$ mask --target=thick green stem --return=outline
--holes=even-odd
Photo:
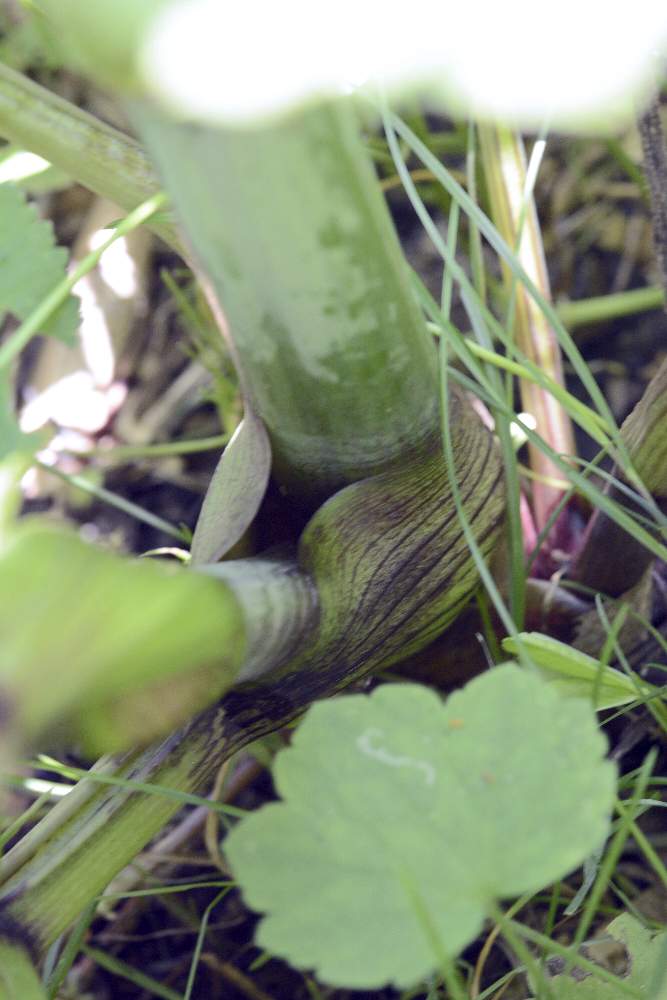
[[[134,113],[166,180],[196,252],[230,320],[237,353],[256,408],[271,430],[279,472],[295,489],[319,500],[340,486],[395,464],[405,452],[421,446],[436,426],[436,355],[410,291],[399,246],[358,133],[358,125],[349,106],[313,109],[289,121],[251,131],[216,130],[170,122],[144,107]],[[134,141],[11,70],[0,65],[0,134],[47,158],[84,185],[130,210],[156,190],[159,183],[148,158]],[[155,230],[182,253],[182,244],[172,224],[161,221]]]
[[[299,496],[322,499],[341,486],[399,463],[407,452],[420,448],[437,427],[436,359],[434,347],[412,295],[403,256],[359,135],[359,125],[350,105],[316,106],[285,120],[251,130],[218,129],[174,122],[148,106],[135,106],[133,116],[170,192],[203,271],[207,274],[227,317],[247,391],[270,433],[278,476]]]
[[[142,107],[134,111],[184,221],[196,253],[230,319],[233,339],[255,406],[271,431],[279,473],[298,491],[320,499],[342,485],[395,464],[406,451],[420,446],[435,428],[436,370],[434,350],[410,291],[400,248],[363,148],[353,112],[345,106],[312,109],[292,120],[252,131],[217,130],[171,122]],[[0,134],[47,158],[89,188],[130,210],[155,191],[159,183],[148,158],[134,141],[10,69],[0,65]],[[182,253],[182,244],[172,224],[161,221],[155,230]]]
[[[118,776],[137,782],[150,782],[191,794],[205,791],[222,762],[243,745],[294,720],[315,699],[328,696],[357,679],[423,647],[452,621],[477,585],[477,572],[458,522],[438,441],[427,455],[413,458],[402,468],[353,484],[334,495],[311,519],[300,541],[297,564],[285,569],[301,609],[304,590],[319,597],[290,633],[285,633],[273,672],[229,691],[218,706],[208,710],[185,729],[142,754],[131,756],[119,765]],[[46,836],[42,837],[39,826],[0,863],[0,877],[6,877],[0,896],[0,925],[21,926],[42,949],[68,926],[80,911],[145,844],[180,806],[179,800],[156,793],[145,796],[119,788],[101,789],[86,800],[79,791],[80,809],[72,810],[65,799],[46,819]],[[501,464],[492,441],[460,398],[452,402],[460,433],[456,454],[462,505],[481,551],[487,555],[496,543],[504,512]],[[253,577],[246,561],[211,566],[210,573],[228,581],[245,576],[245,595],[250,615],[264,608],[267,642],[256,644],[256,661],[247,670],[256,676],[263,672],[271,635],[271,602],[255,590],[266,586],[265,577]]]
[[[159,167],[197,258],[229,320],[244,389],[272,437],[278,477],[297,499],[312,506],[330,496],[308,523],[289,573],[300,615],[305,593],[313,598],[293,629],[257,645],[240,685],[185,729],[142,754],[128,757],[120,765],[119,776],[187,792],[203,792],[223,760],[248,742],[298,716],[314,698],[323,697],[425,645],[451,622],[477,585],[477,571],[460,526],[441,449],[436,352],[412,294],[400,248],[359,135],[357,117],[349,104],[311,107],[292,118],[244,132],[176,123],[144,105],[134,104],[133,115]],[[10,871],[0,897],[0,925],[19,926],[44,948],[177,810],[179,798],[114,789],[98,791],[60,823],[50,818],[49,837],[33,834],[34,856],[24,848],[18,865],[9,854],[0,867]],[[463,399],[454,395],[450,414],[461,507],[483,555],[495,545],[505,511],[502,472],[492,440]],[[270,601],[249,579],[247,613],[271,613]],[[251,571],[245,563],[210,570],[221,578]]]
[[[152,164],[135,141],[20,74],[0,63],[0,135],[48,160],[90,190],[116,203],[120,208],[130,211],[159,191],[159,182]],[[162,220],[153,226],[156,232],[179,252],[184,253],[174,224]]]

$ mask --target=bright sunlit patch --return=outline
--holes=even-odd
[[[537,429],[537,422],[535,416],[527,412],[522,412],[517,415],[520,422],[512,421],[510,425],[510,434],[515,447],[517,449],[523,446],[528,440],[525,428],[533,431]]]
[[[118,382],[106,387],[99,387],[90,371],[79,370],[60,378],[27,402],[20,415],[20,426],[24,433],[31,433],[51,422],[63,427],[74,428],[89,433],[95,433],[104,427],[123,402],[127,388]]]
[[[119,238],[102,255],[98,265],[98,271],[102,279],[118,298],[129,299],[138,294],[139,289],[136,263],[128,250],[127,239]],[[94,233],[90,240],[90,250],[97,250],[109,237],[111,232],[107,229],[102,229]]]
[[[635,100],[642,95],[658,67],[667,39],[667,5],[655,0],[641,0],[632,6],[631,17],[627,8],[599,0],[566,0],[556,8],[528,0],[515,0],[511,3],[462,5],[456,16],[465,37],[474,40],[474,59],[466,45],[452,48],[448,53],[446,76],[461,99],[482,114],[536,123],[546,119],[556,122],[583,123],[599,114],[615,119],[633,114]],[[476,31],[474,17],[480,18]]]
[[[39,796],[46,794],[53,798],[59,798],[68,794],[75,785],[68,785],[55,783],[41,779],[29,778],[24,780],[23,785],[25,789]]]
[[[517,415],[519,419],[524,426],[531,430],[537,430],[537,422],[535,417],[531,413],[525,412],[521,412]]]
[[[152,24],[141,55],[142,70],[150,88],[169,106],[187,116],[213,121],[245,122],[275,114],[315,97],[338,95],[368,80],[394,89],[416,85],[461,111],[535,126],[547,120],[556,125],[611,127],[635,113],[635,102],[644,96],[667,49],[667,4],[662,0],[636,0],[631,9],[602,0],[564,0],[557,8],[534,0],[512,0],[502,4],[416,0],[409,7],[387,4],[385,0],[340,0],[335,4],[313,4],[311,0],[247,0],[242,4],[224,4],[216,0],[178,0],[163,10]]]
[[[50,168],[51,164],[40,156],[26,151],[19,150],[8,154],[0,161],[0,184],[8,182],[19,182],[43,173]]]
[[[95,388],[105,388],[110,386],[114,378],[116,362],[112,330],[110,326],[112,312],[108,295],[102,294],[99,285],[101,280],[118,300],[130,300],[139,293],[139,277],[136,264],[128,249],[127,240],[121,237],[103,253],[95,271],[86,275],[72,289],[81,301],[79,335],[86,366],[92,377]],[[89,238],[87,250],[94,251],[110,237],[107,229],[96,230]]]
[[[284,3],[250,2],[231,6],[212,0],[185,0],[169,7],[157,18],[143,51],[143,65],[147,81],[166,103],[180,111],[205,119],[243,121],[256,116],[270,115],[312,97],[347,93],[374,75],[386,76],[402,60],[406,42],[405,32],[399,45],[398,33],[382,31],[388,11],[376,0],[354,3],[342,0],[334,6],[288,0]],[[408,32],[407,51],[419,43]]]

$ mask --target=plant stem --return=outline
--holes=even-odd
[[[524,147],[520,136],[506,127],[495,125],[482,125],[479,129],[480,142],[493,219],[501,235],[510,246],[515,248],[521,265],[545,299],[550,300],[550,288],[537,214],[528,181]],[[564,385],[560,348],[552,327],[534,299],[504,265],[503,273],[513,306],[509,327],[521,351],[554,381],[560,386]],[[567,413],[553,396],[532,382],[520,379],[522,408],[534,416],[538,433],[560,454],[571,455],[575,453],[574,438],[571,424]],[[551,461],[539,448],[529,445],[530,465],[540,478],[534,483],[532,493],[536,527],[541,530],[562,492],[545,480],[559,480],[560,474]]]
[[[667,144],[660,114],[660,104],[656,94],[639,120],[638,126],[641,139],[644,159],[644,169],[649,186],[651,197],[651,209],[654,245],[662,282],[663,291],[667,294]]]
[[[616,598],[634,586],[639,581],[654,557],[650,550],[629,534],[600,509],[596,509],[587,527],[582,545],[568,575],[577,582]],[[621,432],[634,468],[646,489],[653,495],[660,511],[667,508],[667,361],[663,363],[647,387],[640,401],[622,425]],[[605,491],[611,501],[633,508],[617,487],[607,484]],[[616,466],[612,471],[614,476],[623,476]]]
[[[358,120],[349,104],[313,106],[288,119],[253,130],[224,130],[174,122],[143,105],[134,105],[133,115],[158,165],[207,280],[228,314],[244,392],[272,435],[278,477],[297,500],[313,507],[327,497],[302,534],[292,583],[314,597],[281,618],[281,585],[268,595],[248,580],[244,615],[255,614],[258,640],[246,654],[240,685],[187,727],[142,754],[129,755],[119,763],[119,776],[188,793],[205,789],[226,757],[251,741],[292,721],[316,698],[325,696],[427,644],[454,619],[478,584],[478,572],[467,541],[474,539],[478,557],[487,557],[498,540],[505,504],[501,464],[491,437],[458,391],[451,392],[448,415],[457,483],[456,505],[442,454],[436,350],[411,290],[405,262],[360,137]],[[0,898],[0,917],[19,925],[42,946],[58,935],[178,808],[178,797],[104,788],[59,822],[50,817],[49,838],[5,881]],[[253,560],[218,564],[210,573],[252,575]],[[456,517],[457,509],[465,516],[465,536]]]
[[[142,795],[119,787],[103,788],[86,798],[79,785],[70,795],[77,796],[81,808],[73,809],[66,796],[45,819],[46,835],[42,837],[39,826],[16,849],[0,861],[0,875],[7,873],[0,895],[0,935],[3,917],[24,929],[42,949],[73,921],[78,913],[172,816],[181,803],[173,792],[198,793],[207,787],[224,760],[250,742],[296,719],[313,700],[326,696],[424,646],[453,620],[477,584],[477,570],[454,512],[447,471],[437,444],[428,459],[412,458],[405,467],[353,484],[335,494],[313,517],[302,535],[297,562],[287,582],[293,597],[285,596],[277,568],[268,596],[255,560],[219,563],[208,572],[231,585],[234,579],[245,618],[253,623],[241,679],[247,682],[227,692],[220,704],[208,710],[187,727],[142,754],[129,755],[118,763],[117,777],[168,788],[172,795]],[[461,485],[457,500],[477,546],[486,557],[495,544],[503,520],[502,469],[493,443],[486,431],[480,436],[475,414],[456,412],[460,436],[454,462]],[[291,600],[287,614],[281,617],[280,607]],[[454,394],[454,412],[464,405]]]
[[[119,495],[100,486],[81,475],[64,472],[56,466],[50,465],[36,459],[35,465],[47,473],[53,475],[72,486],[119,510],[123,511],[131,517],[144,523],[159,531],[172,537],[183,543],[189,541],[186,532],[170,523]]]
[[[312,107],[290,118],[255,129],[233,130],[173,122],[146,105],[134,105],[133,117],[161,171],[193,246],[193,251],[226,313],[246,391],[271,435],[277,475],[298,497],[318,501],[345,484],[392,466],[438,431],[435,350],[411,291],[401,250],[359,135],[359,125],[351,106],[344,104]]]
[[[223,448],[229,441],[230,434],[219,435],[183,440],[175,440],[157,444],[131,445],[122,444],[107,446],[99,445],[81,449],[66,447],[62,448],[62,453],[70,454],[82,458],[98,458],[110,463],[122,463],[137,459],[151,460],[169,456],[178,456]]]
[[[0,63],[0,135],[41,156],[92,191],[114,202],[123,210],[130,211],[156,193],[160,186],[155,170],[143,151],[134,140],[11,69]],[[180,253],[184,253],[175,225],[162,219],[150,227]]]
[[[659,286],[650,286],[645,288],[634,289],[618,293],[577,300],[559,302],[556,307],[557,312],[564,325],[571,330],[576,327],[600,322],[663,307],[665,302],[665,291]]]
[[[578,582],[616,597],[635,585],[653,560],[652,554],[625,533],[598,509],[589,522],[582,546],[572,567],[570,576]],[[667,364],[663,363],[648,385],[640,401],[624,423],[621,432],[634,467],[645,488],[654,495],[662,511],[667,506]],[[663,285],[663,305],[667,287],[667,148],[661,121],[658,98],[654,99],[638,122],[644,155],[644,167],[650,187],[654,242]],[[606,490],[612,499],[622,502],[622,496],[614,486]],[[616,467],[613,474],[620,475]]]
[[[404,260],[349,106],[312,109],[298,118],[254,131],[222,131],[166,122],[142,107],[134,110],[168,183],[200,259],[231,321],[234,342],[255,406],[272,434],[279,474],[298,492],[304,490],[320,500],[339,486],[389,466],[437,432],[435,352],[409,288]],[[10,69],[0,66],[0,134],[45,157],[84,185],[128,209],[155,193],[159,182],[145,154],[134,141]],[[186,254],[172,224],[161,221],[155,229],[181,253]]]

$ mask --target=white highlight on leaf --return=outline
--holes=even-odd
[[[413,758],[406,755],[397,755],[373,742],[383,738],[384,734],[380,728],[372,728],[365,731],[357,740],[357,746],[363,753],[391,767],[410,767],[422,772],[427,785],[431,786],[436,783],[436,769],[430,762]]]

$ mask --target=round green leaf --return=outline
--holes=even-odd
[[[313,706],[290,747],[278,756],[275,771],[276,787],[285,801],[267,806],[246,818],[226,839],[227,855],[250,906],[267,914],[258,931],[258,945],[302,967],[314,968],[323,981],[355,988],[373,988],[388,983],[410,986],[437,968],[442,954],[453,956],[475,937],[492,900],[538,889],[574,869],[606,836],[614,792],[615,771],[603,758],[605,744],[589,704],[564,700],[539,678],[508,664],[488,672],[442,703],[432,691],[413,684],[379,687],[371,696],[351,695]]]

